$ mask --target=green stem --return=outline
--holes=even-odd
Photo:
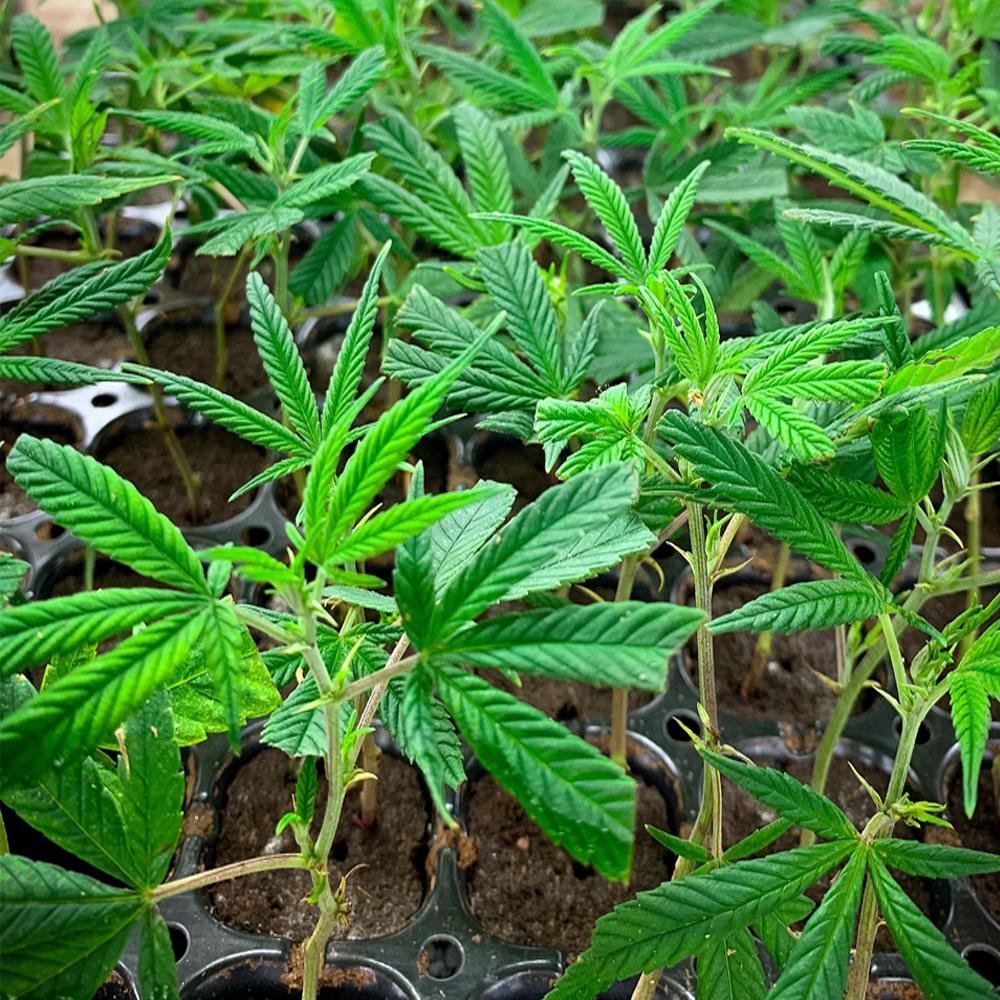
[[[302,855],[289,853],[246,859],[179,879],[167,882],[150,891],[150,897],[158,901],[239,877],[262,872],[286,869],[300,869],[308,867],[308,862]]]
[[[967,545],[970,575],[976,578],[981,560],[981,503],[979,486],[982,474],[977,470],[972,476],[969,483],[970,489],[966,500],[965,515],[967,526]],[[980,604],[981,592],[979,586],[975,585],[968,592],[968,608],[974,608]],[[974,633],[964,638],[960,651],[964,654],[975,640]]]
[[[216,388],[220,390],[224,388],[228,357],[226,339],[226,310],[235,284],[246,258],[248,248],[244,247],[237,256],[230,274],[217,299],[214,306],[216,366],[214,384]]]
[[[93,591],[94,587],[94,579],[96,556],[93,546],[88,543],[84,546],[83,581],[83,591],[88,592]]]
[[[628,688],[613,688],[612,696],[611,760],[627,770]],[[629,556],[622,563],[614,600],[618,602],[628,601],[631,596],[634,579],[638,566],[638,556]]]
[[[706,617],[697,630],[698,675],[699,679],[699,696],[708,716],[710,732],[705,734],[710,746],[718,740],[719,734],[716,681],[714,663],[714,649],[712,635],[708,626],[712,613],[712,597],[713,583],[709,563],[703,506],[696,503],[689,503],[689,526],[691,537],[692,572],[694,577],[696,606],[706,613]]]
[[[288,298],[288,288],[290,241],[290,232],[286,230],[279,235],[278,250],[275,258],[275,283],[274,296],[285,317],[290,316],[290,304]]]
[[[888,613],[884,612],[877,617],[882,627],[882,634],[886,640],[897,691],[897,696],[902,704],[908,698],[909,687],[896,633],[894,626]],[[904,708],[908,707],[904,704]]]
[[[750,668],[741,686],[740,695],[745,700],[751,699],[756,692],[770,659],[772,646],[772,632],[761,632],[754,652]],[[790,556],[790,545],[782,541],[771,582],[770,592],[775,593],[784,587]]]

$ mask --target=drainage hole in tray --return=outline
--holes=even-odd
[[[273,536],[271,531],[268,527],[261,525],[252,525],[245,529],[241,534],[241,540],[246,544],[255,547],[266,545],[270,542]]]
[[[190,940],[189,934],[185,927],[177,923],[169,922],[168,927],[173,954],[176,961],[180,961],[186,954],[189,948]]]
[[[437,980],[445,980],[454,977],[460,970],[464,961],[464,952],[458,941],[449,936],[441,935],[427,939],[421,949],[417,963],[419,971]]]
[[[991,948],[983,946],[973,946],[966,949],[963,953],[971,968],[994,986],[1000,986],[1000,954]]]
[[[97,394],[91,398],[90,402],[93,407],[101,409],[111,407],[118,401],[118,397],[112,393],[107,392],[103,392]]]
[[[702,736],[702,724],[695,713],[681,710],[673,713],[668,717],[665,723],[665,730],[668,737],[679,743],[691,743],[691,736],[684,730],[685,726],[698,736]]]

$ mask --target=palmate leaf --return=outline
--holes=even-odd
[[[880,859],[875,854],[869,854],[869,873],[883,917],[900,953],[917,984],[930,1000],[989,1000],[995,996],[992,985],[970,968],[968,964],[951,946],[942,934],[911,900],[891,876]]]
[[[644,247],[634,218],[623,193],[614,181],[590,159],[573,150],[566,150],[563,155],[570,164],[573,175],[582,193],[603,224],[622,259],[631,280],[641,284],[644,280],[648,269]]]
[[[0,619],[0,675],[5,677],[46,662],[60,654],[70,652],[85,645],[94,644],[130,630],[136,625],[193,609],[206,598],[188,593],[179,593],[151,588],[109,588],[25,604],[15,608],[6,609]]]
[[[672,254],[695,201],[699,181],[709,165],[709,161],[705,161],[693,169],[673,190],[665,203],[657,220],[650,247],[648,265],[650,274],[655,275],[666,267]]]
[[[565,848],[577,861],[592,865],[608,879],[626,880],[631,865],[635,786],[623,771],[595,748],[571,734],[565,727],[510,695],[493,688],[481,678],[457,668],[439,664],[433,668],[438,693],[482,764],[513,794],[554,843]]]
[[[247,279],[247,294],[255,343],[271,384],[291,424],[313,450],[318,446],[320,438],[320,424],[318,407],[293,335],[273,296],[258,273],[254,272]]]
[[[230,256],[235,254],[254,239],[288,230],[305,218],[302,209],[276,205],[272,210],[251,210],[226,216],[219,216],[189,227],[185,231],[186,235],[193,236],[208,232],[216,233],[196,250],[196,254],[206,256]]]
[[[536,371],[544,375],[549,393],[560,394],[563,388],[560,345],[558,339],[556,313],[544,279],[526,247],[515,242],[482,249],[477,258],[488,291],[498,308],[506,312],[506,323],[518,346]]]
[[[161,184],[171,184],[179,178],[166,174],[137,177],[116,177],[82,174],[36,177],[8,183],[0,190],[0,218],[6,223],[23,221],[42,216],[64,217],[83,207],[97,205],[104,201]]]
[[[362,50],[351,62],[341,75],[329,93],[318,105],[308,121],[309,130],[319,128],[331,117],[350,107],[370,90],[382,78],[385,68],[385,51],[381,45],[373,45]]]
[[[733,611],[714,619],[710,624],[711,632],[718,634],[735,631],[773,632],[780,633],[822,629],[842,624],[850,624],[874,617],[886,610],[889,597],[879,595],[866,581],[836,579],[811,581],[789,585],[778,591],[762,595]]]
[[[193,593],[209,595],[209,590],[197,556],[178,529],[129,483],[108,467],[68,446],[21,434],[8,457],[7,467],[18,483],[56,522],[71,530],[99,551],[129,566],[140,574]]]
[[[604,527],[630,507],[635,491],[635,479],[623,466],[609,466],[603,469],[583,474],[559,486],[549,489],[512,519],[471,559],[465,564],[439,596],[426,642],[436,642],[498,600],[502,599],[534,572],[545,567],[588,532]]]
[[[62,68],[60,67],[53,40],[47,28],[36,18],[27,14],[18,14],[10,23],[10,41],[29,90],[37,102],[43,103],[62,98],[67,91]]]
[[[848,839],[857,835],[851,822],[839,807],[811,788],[799,782],[788,774],[773,768],[761,767],[703,749],[700,754],[711,766],[766,805],[775,810],[781,817],[831,840]]]
[[[0,351],[5,351],[53,329],[75,323],[110,309],[143,294],[161,273],[169,255],[171,242],[168,230],[159,244],[144,253],[102,270],[82,268],[60,276],[20,303],[0,320]]]
[[[857,840],[818,844],[759,859],[746,860],[699,875],[693,875],[642,893],[598,920],[589,950],[564,973],[548,996],[554,1000],[588,1000],[617,981],[640,972],[653,972],[703,950],[707,940],[716,935],[725,937],[744,928],[792,900],[855,850]]]
[[[871,579],[827,522],[791,483],[787,481],[739,442],[714,429],[696,423],[675,410],[666,414],[660,426],[662,434],[680,456],[689,462],[711,484],[711,493],[719,498],[730,508],[744,513],[754,522],[796,550],[852,580],[867,581]]]
[[[363,153],[348,157],[338,163],[328,164],[313,171],[291,185],[274,203],[274,209],[303,209],[329,198],[349,188],[367,173],[374,158],[375,153]]]
[[[41,773],[64,754],[85,752],[109,738],[116,727],[137,710],[158,689],[164,686],[185,660],[205,626],[207,613],[203,611],[178,614],[156,622],[91,662],[74,670],[0,724],[0,752],[4,754],[5,767],[14,768],[26,776]]]
[[[866,850],[857,850],[839,874],[793,947],[780,978],[768,995],[768,1000],[841,1000],[846,983],[853,939],[866,871]]]
[[[513,209],[513,197],[511,179],[506,157],[497,132],[491,121],[480,111],[470,106],[460,106],[453,113],[459,143],[473,199],[480,212],[493,212],[510,213]],[[495,241],[510,240],[510,224],[499,223],[493,227]]]
[[[3,900],[5,917],[0,928],[0,948],[4,961],[4,993],[32,1000],[71,995],[90,996],[99,989],[121,955],[147,903],[138,891],[110,887],[88,876],[66,871],[57,866],[11,855],[0,856],[0,896]]]
[[[528,85],[545,105],[554,106],[558,103],[558,93],[555,83],[533,44],[521,34],[517,26],[505,10],[494,0],[486,0],[479,14],[493,38],[517,73],[518,77]]]
[[[660,691],[665,687],[667,658],[691,636],[704,616],[698,610],[666,604],[634,602],[617,602],[518,612],[485,620],[455,634],[434,651],[434,656],[472,667],[511,670],[595,684]]]

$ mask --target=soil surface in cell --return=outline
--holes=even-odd
[[[217,358],[214,326],[206,323],[171,323],[169,318],[148,333],[147,348],[152,366],[214,386]],[[226,347],[226,373],[222,390],[238,398],[244,398],[255,391],[266,388],[269,383],[249,326],[235,326],[227,329],[225,337]]]
[[[20,261],[23,260],[27,271],[27,287],[33,291],[62,274],[79,266],[79,262],[32,256],[19,258],[13,270],[14,277],[21,281]],[[137,256],[156,245],[158,233],[155,227],[137,226],[130,222],[121,222],[115,235],[114,246],[119,255],[116,259],[121,260]],[[70,253],[79,251],[80,245],[78,234],[56,229],[41,233],[31,244],[36,247]]]
[[[193,470],[201,476],[200,500],[197,518],[193,518],[183,483],[160,432],[154,427],[148,426],[119,438],[100,454],[101,460],[135,485],[158,509],[176,523],[187,525],[194,523],[217,523],[235,516],[249,506],[253,498],[252,492],[230,501],[229,497],[241,486],[265,468],[267,462],[256,447],[217,427],[179,428],[176,433],[185,455]]]
[[[719,708],[745,717],[770,719],[808,724],[829,718],[836,702],[836,693],[817,676],[816,672],[832,678],[836,676],[836,648],[834,630],[773,635],[771,653],[767,667],[753,695],[743,699],[741,689],[751,665],[758,640],[758,633],[742,631],[716,635],[714,644]],[[713,600],[713,618],[737,609],[769,591],[766,583],[733,583],[716,591]],[[684,649],[685,667],[697,687],[697,648],[695,640],[691,638]]]
[[[38,509],[37,505],[17,484],[7,468],[7,458],[20,434],[26,432],[35,437],[53,441],[58,444],[75,445],[79,437],[67,423],[54,423],[41,416],[38,422],[21,421],[6,411],[0,414],[0,423],[3,427],[0,443],[0,522],[34,512]]]
[[[354,873],[348,881],[347,897],[353,907],[348,930],[338,926],[334,936],[354,939],[378,937],[398,931],[414,917],[424,896],[423,865],[427,850],[428,806],[415,770],[404,762],[385,753],[381,758],[379,772],[378,818],[371,830],[364,830],[355,819],[359,805],[358,788],[349,791],[331,857],[336,879],[360,864],[368,865]],[[224,795],[214,862],[215,866],[270,853],[297,851],[292,831],[287,828],[278,839],[274,835],[277,822],[292,806],[296,778],[286,754],[274,749],[263,749],[240,766]],[[303,902],[312,885],[307,873],[292,870],[262,873],[219,885],[208,893],[214,914],[233,929],[303,940],[314,930],[318,909]],[[327,793],[326,781],[321,775],[313,831],[316,836]]]
[[[903,980],[880,979],[869,983],[866,993],[866,1000],[926,1000],[925,994],[914,983]]]
[[[42,355],[46,357],[108,369],[118,362],[132,358],[132,353],[126,334],[116,319],[96,317],[83,322],[57,328],[46,333],[33,342],[20,344],[11,349],[10,354],[20,356]],[[65,385],[32,383],[29,390],[64,389]]]
[[[132,1000],[134,994],[128,985],[118,972],[113,972],[94,996],[93,1000]]]
[[[990,761],[984,762],[979,774],[976,808],[971,819],[967,817],[964,807],[962,765],[957,761],[949,770],[945,780],[946,815],[954,827],[954,832],[942,831],[957,844],[966,848],[995,854],[1000,853],[1000,817],[998,813],[997,787]],[[980,902],[995,920],[1000,921],[1000,872],[971,876],[971,884]],[[938,839],[946,839],[941,834]]]
[[[559,948],[567,960],[588,948],[595,919],[642,890],[652,889],[671,877],[675,858],[643,830],[646,823],[669,831],[666,801],[658,790],[638,779],[635,853],[630,887],[606,880],[591,868],[573,860],[567,852],[553,844],[513,797],[489,775],[477,781],[470,795],[467,830],[476,850],[476,861],[469,870],[469,891],[472,910],[489,932],[518,944]]]
[[[888,788],[889,774],[881,768],[855,757],[837,756],[832,762],[826,788],[826,795],[840,807],[857,828],[861,829],[876,811],[875,803],[851,770],[851,765],[883,796]],[[726,849],[777,819],[777,814],[728,780],[723,780],[723,845]],[[892,872],[911,900],[935,922],[940,922],[933,900],[930,881],[898,872]],[[750,753],[757,764],[777,768],[806,784],[811,781],[813,766],[812,757],[769,756]],[[801,831],[794,827],[766,849],[767,854],[799,847]],[[887,929],[882,925],[876,935],[875,951],[892,952],[897,950]],[[806,895],[818,903],[832,883],[832,875],[828,875],[806,891]],[[915,839],[916,831],[902,823],[897,823],[893,836],[905,839]]]

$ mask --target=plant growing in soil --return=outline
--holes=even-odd
[[[883,693],[901,717],[901,733],[887,793],[883,798],[867,785],[878,812],[860,832],[831,801],[784,773],[721,754],[713,732],[697,743],[707,766],[747,790],[778,814],[778,820],[724,851],[716,827],[709,845],[668,838],[691,872],[621,906],[597,923],[591,949],[562,977],[551,997],[591,997],[618,979],[643,972],[637,991],[648,996],[661,967],[696,955],[700,995],[764,996],[764,975],[750,929],[757,934],[782,972],[768,997],[864,998],[880,912],[920,988],[933,1000],[947,996],[990,997],[993,987],[966,964],[893,879],[888,868],[933,879],[1000,870],[996,855],[892,838],[895,823],[943,823],[940,804],[912,801],[904,788],[921,723],[942,696],[949,693],[965,771],[966,809],[971,811],[989,722],[989,698],[998,694],[993,675],[1000,629],[995,623],[972,642],[958,666],[953,667],[960,645],[1000,608],[1000,597],[984,609],[977,605],[938,631],[898,604],[886,587],[857,562],[818,511],[788,479],[728,433],[674,412],[663,420],[675,453],[688,464],[705,503],[738,509],[807,556],[838,574],[837,578],[790,585],[709,623],[711,634],[745,628],[784,631],[825,628],[877,616],[886,639],[896,690]],[[890,617],[905,616],[931,636],[908,664],[904,662]],[[749,858],[795,825],[825,841],[758,859]],[[835,867],[841,872],[797,937],[788,928],[812,909],[801,892]],[[897,472],[918,480],[926,461],[912,444],[895,450]]]
[[[494,483],[440,496],[424,495],[420,467],[414,470],[409,499],[382,511],[371,505],[432,421],[454,381],[489,347],[492,330],[367,427],[353,426],[372,389],[357,397],[376,312],[378,279],[387,246],[362,294],[321,410],[313,396],[291,334],[275,299],[256,275],[248,283],[256,341],[287,421],[283,424],[206,385],[137,366],[130,367],[248,440],[287,454],[266,476],[306,472],[303,505],[289,533],[287,563],[250,547],[228,546],[195,552],[171,523],[114,471],[69,448],[22,434],[7,463],[16,480],[51,516],[97,550],[167,587],[101,590],[14,607],[0,621],[4,699],[0,741],[5,763],[4,801],[48,838],[122,884],[115,886],[81,873],[11,855],[0,856],[0,887],[12,918],[4,924],[4,985],[20,996],[66,991],[87,997],[108,974],[136,926],[142,928],[140,980],[144,995],[176,994],[168,930],[156,912],[161,899],[243,874],[285,867],[309,871],[318,921],[303,950],[303,996],[314,999],[333,926],[350,919],[343,877],[330,870],[330,852],[347,788],[372,777],[358,766],[363,742],[376,715],[424,773],[445,819],[450,822],[442,790],[465,777],[456,726],[478,756],[555,841],[609,878],[627,878],[633,841],[634,785],[613,762],[554,721],[495,688],[466,668],[522,670],[552,677],[662,689],[667,657],[687,639],[703,616],[697,609],[635,603],[579,607],[543,596],[650,546],[651,533],[631,514],[638,484],[626,465],[610,464],[548,491],[505,524],[513,492]],[[165,880],[179,836],[183,788],[178,747],[224,729],[237,750],[241,722],[270,711],[263,740],[303,758],[293,811],[281,821],[295,832],[299,853],[254,858],[176,881]],[[233,602],[227,591],[233,574],[274,591],[287,613]],[[378,594],[379,580],[364,573],[364,560],[395,547],[394,597]],[[539,606],[530,612],[475,621],[496,602],[534,596]],[[318,837],[310,834],[319,764],[330,788]],[[264,668],[247,627],[277,641]],[[39,694],[17,671],[49,663]],[[126,633],[116,647],[95,657],[95,645]],[[282,704],[274,683],[297,685]],[[366,608],[380,612],[380,622],[366,621]]]

